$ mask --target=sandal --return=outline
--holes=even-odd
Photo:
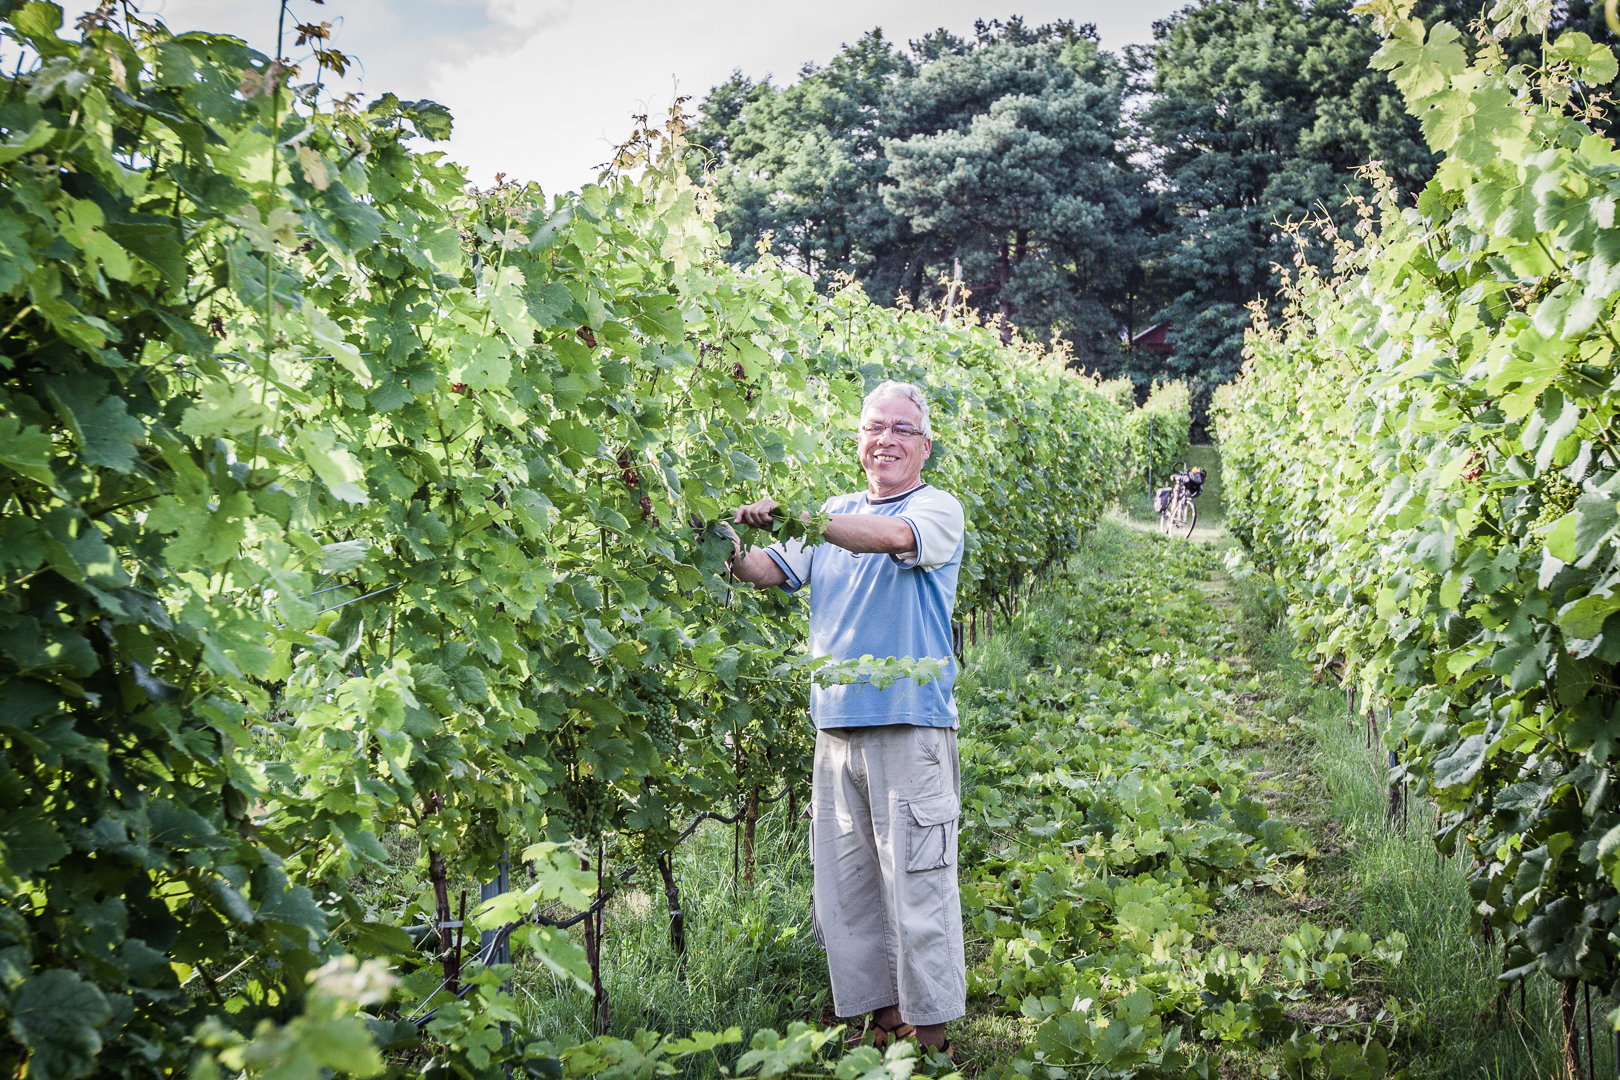
[[[903,1022],[893,1028],[886,1028],[874,1022],[872,1026],[873,1034],[873,1046],[878,1049],[883,1049],[891,1043],[915,1036],[915,1026]]]

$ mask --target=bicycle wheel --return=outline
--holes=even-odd
[[[1173,502],[1163,510],[1159,512],[1159,529],[1160,533],[1167,536],[1171,534],[1172,528],[1172,517],[1174,513],[1174,504]]]
[[[1189,539],[1195,527],[1197,519],[1196,504],[1189,498],[1184,500],[1183,507],[1184,528],[1180,535]]]
[[[1191,515],[1191,500],[1178,492],[1169,509],[1169,519],[1167,523],[1167,534],[1174,536],[1183,536],[1190,532],[1188,522]]]

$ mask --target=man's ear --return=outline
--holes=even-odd
[[[924,452],[922,456],[925,461],[931,456],[932,439],[925,439]]]

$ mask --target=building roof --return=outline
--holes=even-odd
[[[1173,352],[1174,346],[1167,341],[1167,336],[1174,329],[1170,321],[1160,321],[1130,338],[1132,347],[1164,355]]]

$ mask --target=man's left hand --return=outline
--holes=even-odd
[[[736,511],[733,519],[735,523],[764,528],[770,528],[773,523],[772,512],[779,504],[768,495],[756,502],[739,507]]]

